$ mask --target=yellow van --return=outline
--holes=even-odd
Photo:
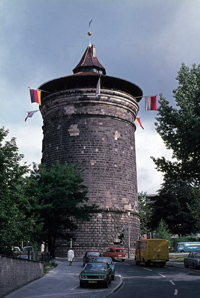
[[[136,242],[135,261],[136,265],[137,265],[141,262],[143,262],[145,266],[147,266],[151,263],[156,264],[154,263],[159,263],[161,267],[165,267],[166,261],[169,261],[169,259],[168,240],[162,239],[142,239],[144,240],[139,240]]]

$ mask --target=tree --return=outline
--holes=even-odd
[[[183,63],[177,77],[178,83],[178,87],[173,91],[176,105],[176,107],[170,106],[168,101],[161,94],[159,102],[158,115],[156,124],[156,130],[160,135],[168,149],[172,150],[172,159],[167,161],[165,157],[157,158],[152,158],[156,166],[157,170],[163,172],[164,181],[158,196],[153,207],[151,222],[151,227],[155,227],[160,220],[164,219],[172,233],[176,233],[180,235],[184,235],[197,232],[199,228],[200,194],[199,190],[200,182],[200,66],[193,65],[190,70]],[[196,209],[194,211],[194,205]]]
[[[182,179],[196,185],[200,185],[200,65],[195,65],[190,69],[183,64],[178,74],[177,78],[179,86],[173,91],[176,104],[176,108],[169,106],[169,102],[161,95],[160,96],[157,121],[155,124],[156,126],[156,130],[160,135],[164,142],[167,148],[172,150],[172,161],[168,161],[163,157],[157,159],[153,158],[158,171],[161,171],[164,175],[164,180],[166,180],[170,177],[175,179],[178,175]]]
[[[167,225],[164,220],[161,219],[157,227],[155,235],[155,238],[162,239],[167,239],[169,243],[170,246],[171,242],[171,234],[169,230]]]
[[[149,226],[148,226],[150,218],[151,212],[151,207],[149,203],[148,205],[148,200],[146,194],[147,193],[140,192],[142,193],[138,193],[139,212],[140,218],[140,234],[142,235],[150,233]]]
[[[21,160],[23,159],[23,155],[18,153],[18,149],[16,145],[16,140],[17,139],[13,138],[9,141],[5,141],[6,136],[8,135],[9,131],[2,128],[0,130],[0,252],[3,253],[7,253],[7,254],[11,252],[11,247],[24,240],[27,239],[31,240],[31,235],[33,230],[37,229],[34,219],[33,215],[27,216],[28,212],[29,214],[30,206],[29,201],[25,195],[25,180],[24,175],[28,173],[29,169],[26,164],[20,165]]]
[[[172,180],[165,181],[162,188],[159,192],[159,195],[155,197],[154,202],[152,206],[152,213],[149,225],[154,231],[157,227],[158,223],[163,219],[166,223],[169,229],[172,234],[185,235],[192,233],[196,233],[199,228],[197,218],[199,215],[200,208],[199,203],[199,196],[197,191],[195,191],[195,188],[189,185],[184,181]],[[196,209],[194,211],[194,205]]]
[[[83,185],[83,180],[81,176],[81,172],[76,165],[60,164],[58,161],[49,168],[48,170],[44,165],[35,166],[28,180],[29,190],[29,194],[31,199],[33,211],[40,216],[39,223],[43,223],[42,237],[48,240],[48,248],[51,256],[55,258],[55,242],[57,238],[66,239],[70,237],[67,231],[73,231],[77,228],[74,219],[90,220],[90,212],[98,207],[95,205],[85,205],[88,200],[87,195],[87,187]]]

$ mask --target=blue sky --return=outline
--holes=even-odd
[[[173,90],[177,85],[176,77],[182,62],[191,67],[194,63],[199,64],[200,56],[200,0],[194,0],[56,0],[0,0],[0,98],[1,102],[0,117],[0,125],[9,130],[9,138],[16,137],[19,153],[24,154],[24,159],[29,165],[33,162],[40,163],[42,143],[42,118],[39,112],[25,122],[27,111],[39,109],[37,104],[31,104],[28,87],[36,88],[47,81],[64,76],[72,74],[72,70],[80,60],[88,44],[88,38],[89,22],[91,18],[92,43],[96,46],[97,56],[100,62],[106,69],[107,75],[121,78],[134,83],[140,87],[145,95],[153,95],[162,93],[172,105],[174,105]],[[162,174],[156,171],[150,156],[158,157],[165,156],[170,158],[170,153],[165,148],[161,139],[155,130],[154,122],[157,112],[153,111],[145,111],[144,97],[140,103],[140,109],[138,115],[141,119],[144,130],[137,126],[136,134],[136,147],[138,182],[138,190],[149,193],[156,193],[162,182]]]

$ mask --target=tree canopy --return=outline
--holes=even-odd
[[[166,180],[170,177],[175,179],[178,175],[182,180],[186,180],[196,185],[200,185],[200,65],[195,65],[190,69],[183,64],[182,65],[177,77],[178,83],[178,87],[173,91],[176,107],[170,106],[168,101],[161,94],[160,96],[158,112],[158,117],[156,117],[156,130],[160,135],[164,142],[167,149],[172,149],[172,161],[168,161],[163,157],[157,159],[153,158],[158,170],[164,174],[164,180]]]
[[[29,201],[25,194],[25,188],[24,190],[25,180],[24,175],[28,173],[29,169],[26,164],[22,165],[19,163],[23,160],[23,155],[18,153],[18,149],[16,144],[16,140],[17,139],[13,138],[9,141],[5,141],[9,131],[4,129],[5,128],[0,128],[0,228],[0,253],[10,253],[12,246],[26,239],[27,241],[33,239],[30,239],[30,232],[34,229],[36,233],[38,227],[35,225],[34,216],[29,214],[30,206]]]
[[[81,176],[81,172],[76,165],[60,164],[58,161],[49,168],[48,170],[44,165],[35,166],[28,180],[28,188],[33,212],[40,215],[40,220],[43,224],[43,231],[42,235],[43,239],[48,240],[48,246],[51,256],[55,257],[55,242],[57,238],[63,238],[65,239],[70,237],[69,232],[77,229],[74,219],[90,220],[90,212],[98,207],[95,205],[90,205],[86,204],[88,200],[87,193],[87,187],[83,183],[83,179]]]
[[[161,94],[160,97],[158,111],[158,115],[156,118],[156,130],[160,135],[164,142],[167,149],[172,149],[172,159],[167,161],[165,157],[156,158],[152,157],[158,171],[163,172],[164,181],[152,209],[151,226],[154,229],[160,220],[164,219],[171,232],[183,235],[197,232],[200,227],[199,222],[200,200],[200,109],[200,66],[193,65],[191,69],[182,64],[177,76],[178,86],[173,92],[176,106],[170,106],[169,102]]]

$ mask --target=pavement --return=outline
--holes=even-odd
[[[19,289],[14,291],[5,297],[8,298],[66,298],[76,297],[83,298],[104,298],[108,297],[118,289],[122,284],[122,277],[116,273],[115,280],[106,288],[92,287],[80,288],[79,283],[79,275],[83,268],[82,258],[77,258],[71,267],[70,265],[69,267],[67,259],[63,258],[56,258],[56,263],[59,265],[45,275],[43,277],[28,284]],[[177,262],[167,262],[166,267],[173,267],[184,268],[184,264]],[[126,260],[134,260],[133,256]]]

